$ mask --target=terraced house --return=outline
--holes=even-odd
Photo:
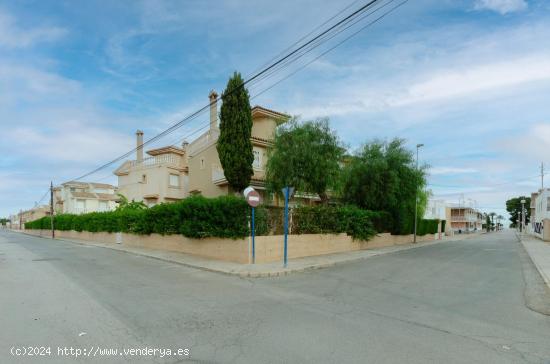
[[[143,132],[139,131],[136,134],[137,148],[136,159],[124,162],[114,173],[118,178],[119,193],[131,200],[144,202],[150,206],[163,202],[177,201],[193,194],[200,194],[207,197],[214,197],[231,193],[220,162],[216,147],[219,136],[217,95],[215,91],[211,91],[209,95],[210,105],[210,122],[209,129],[190,143],[185,142],[180,146],[168,146],[147,151],[148,157],[143,159]],[[266,197],[265,192],[265,168],[268,156],[268,149],[272,142],[276,127],[290,118],[286,114],[259,106],[255,106],[251,109],[253,122],[251,140],[253,146],[254,160],[253,164],[254,174],[251,180],[251,185]]]
[[[117,188],[109,184],[81,182],[75,181],[71,181],[62,184],[62,185],[54,188],[54,209],[56,213],[63,213],[80,214],[92,212],[113,211],[117,205]]]

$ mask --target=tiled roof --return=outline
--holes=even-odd
[[[280,112],[270,109],[257,105],[251,109],[252,113],[252,114],[257,113],[267,113],[274,114],[282,118],[286,119],[290,118],[290,115]]]
[[[72,196],[78,198],[83,198],[96,199],[97,197],[95,193],[83,192],[71,192]]]
[[[91,182],[93,183],[89,183],[95,188],[112,189],[116,189],[115,186],[109,184],[97,183]]]
[[[154,156],[162,154],[174,153],[180,155],[184,155],[186,151],[182,149],[174,146],[166,146],[159,148],[150,150],[146,152],[148,154],[152,156]]]
[[[95,188],[114,189],[116,188],[113,185],[101,183],[89,182],[70,181],[62,184],[64,186],[71,186],[85,188],[91,186]]]
[[[114,201],[118,199],[117,195],[113,194],[97,193],[97,198],[101,200],[107,200]]]

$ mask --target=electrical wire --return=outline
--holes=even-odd
[[[317,35],[270,65],[246,80],[238,87],[230,91],[235,92],[239,89],[256,80],[261,80],[261,77],[266,74],[271,70],[284,63],[288,59],[299,53],[302,50],[313,44],[333,30],[347,23],[370,8],[381,0],[372,0],[367,3]],[[165,130],[143,143],[143,147],[175,131],[185,123],[194,119],[207,110],[214,101],[200,108]],[[98,167],[93,170],[74,179],[76,181],[87,177],[118,162],[127,157],[136,151],[137,147]],[[222,100],[222,98],[230,94],[218,96],[215,101]]]

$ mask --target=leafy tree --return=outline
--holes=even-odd
[[[252,117],[248,90],[243,86],[244,82],[240,74],[235,72],[228,82],[225,90],[222,96],[223,103],[220,111],[220,134],[217,145],[217,149],[222,167],[226,178],[230,186],[236,191],[241,191],[249,185],[253,172],[252,164],[254,159],[252,144],[250,140],[252,127]]]
[[[0,218],[0,225],[4,225],[3,226],[7,225],[8,222],[10,222],[10,220],[6,218]]]
[[[121,210],[139,210],[146,209],[148,208],[146,204],[141,201],[135,202],[137,201],[132,200],[130,203],[127,197],[119,193],[119,194],[116,195],[119,197],[119,203],[116,209],[116,210],[120,211]]]
[[[530,208],[531,198],[524,196],[520,196],[518,197],[512,198],[506,201],[506,210],[510,215],[510,219],[511,223],[510,227],[514,228],[517,227],[517,222],[520,215],[522,207],[521,200],[526,200],[525,204],[524,204],[526,211],[525,223],[528,224],[530,221]]]
[[[410,233],[413,229],[414,223],[415,201],[418,195],[418,217],[423,216],[426,206],[427,197],[426,186],[426,166],[422,166],[416,169],[413,153],[405,148],[405,141],[401,139],[395,139],[389,142],[375,141],[367,144],[360,150],[356,154],[345,169],[343,176],[343,182],[342,197],[345,202],[351,203],[370,210],[389,212],[393,219],[393,228],[392,232],[400,234]]]
[[[340,164],[344,151],[335,132],[330,129],[328,119],[321,119],[299,123],[297,119],[293,119],[277,129],[274,141],[274,145],[270,152],[266,168],[266,174],[267,186],[270,191],[279,192],[284,186],[293,186],[298,191],[318,194],[324,203],[328,200],[327,190],[334,188],[341,172]]]

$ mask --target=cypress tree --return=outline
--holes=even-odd
[[[234,191],[241,191],[249,185],[253,172],[252,164],[254,159],[252,144],[250,140],[252,127],[252,117],[248,91],[243,85],[244,82],[239,72],[235,72],[228,82],[222,96],[223,101],[220,112],[220,134],[217,145],[217,149],[219,157],[226,179]]]

